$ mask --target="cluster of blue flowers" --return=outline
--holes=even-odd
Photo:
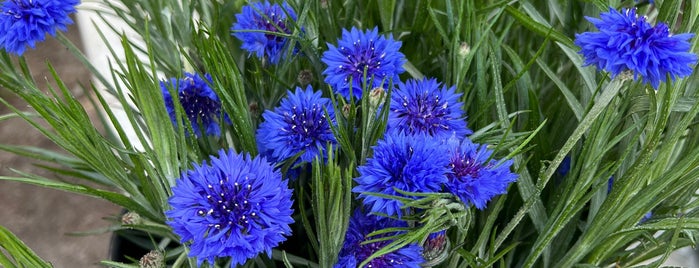
[[[373,148],[373,155],[357,168],[356,186],[352,189],[363,203],[353,214],[336,267],[355,267],[391,241],[380,239],[400,232],[369,236],[372,232],[386,228],[407,227],[402,217],[415,211],[407,210],[401,201],[383,196],[404,196],[401,192],[425,193],[448,192],[467,205],[483,210],[491,199],[506,192],[509,185],[518,179],[512,171],[513,160],[496,160],[488,146],[472,142],[460,93],[432,78],[400,81],[406,59],[400,51],[402,43],[391,36],[380,35],[378,28],[363,30],[354,28],[342,30],[342,36],[322,54],[321,61],[328,66],[323,72],[325,83],[346,100],[360,100],[367,90],[381,89],[392,92],[388,112],[387,131]],[[293,194],[287,181],[275,167],[294,158],[293,167],[308,163],[317,158],[327,159],[327,150],[338,146],[333,133],[336,115],[331,100],[309,86],[290,91],[275,110],[266,110],[256,135],[260,156],[256,157],[223,149],[218,154],[182,173],[169,200],[172,209],[166,212],[168,223],[200,265],[206,262],[213,265],[218,257],[230,257],[232,265],[243,264],[263,252],[268,255],[291,234]],[[668,77],[673,80],[690,75],[698,57],[690,51],[690,33],[672,35],[665,23],[650,24],[633,9],[610,9],[598,18],[586,18],[600,31],[577,34],[575,44],[580,46],[586,64],[610,72],[612,77],[628,72],[655,88]],[[69,17],[80,0],[11,0],[2,2],[0,14],[0,45],[6,52],[22,55],[25,50],[72,23]],[[303,32],[303,28],[296,24],[297,16],[292,7],[285,2],[280,5],[264,1],[244,6],[231,28],[232,34],[242,42],[242,48],[263,61],[275,64],[286,58],[293,32]],[[183,111],[193,133],[186,131],[188,137],[221,136],[221,127],[231,123],[212,87],[213,78],[208,74],[185,73],[182,79],[173,78],[160,84],[166,109],[175,127],[183,125],[177,114]],[[373,267],[418,267],[425,262],[425,251],[435,256],[447,243],[445,232],[429,236],[426,249],[412,243],[368,262]],[[560,176],[564,176],[568,168],[562,168]]]
[[[697,61],[697,56],[689,51],[692,45],[687,41],[695,35],[690,33],[671,35],[666,24],[662,23],[651,26],[643,16],[638,16],[635,9],[624,9],[620,12],[610,7],[609,12],[599,14],[601,19],[586,17],[600,32],[587,32],[576,35],[575,44],[582,48],[580,53],[585,57],[585,65],[594,65],[598,68],[610,72],[613,77],[630,70],[636,80],[640,76],[645,83],[649,83],[653,88],[658,89],[660,82],[669,77],[674,81],[678,77],[690,76]]]
[[[492,197],[504,193],[517,176],[510,172],[511,161],[501,163],[491,158],[492,153],[483,146],[474,145],[467,136],[473,132],[468,129],[463,107],[455,88],[446,86],[431,78],[401,82],[399,75],[404,72],[405,56],[400,52],[401,42],[378,34],[378,28],[364,31],[354,28],[343,31],[337,46],[330,44],[321,59],[327,66],[324,72],[326,82],[344,99],[361,99],[366,89],[392,90],[386,135],[373,148],[373,156],[363,165],[358,167],[357,185],[353,190],[364,203],[352,217],[344,246],[335,267],[354,267],[391,241],[364,244],[371,232],[390,227],[405,226],[405,222],[372,214],[402,217],[406,213],[400,201],[376,196],[371,193],[401,196],[396,190],[419,193],[450,192],[467,204],[473,204],[481,210]],[[262,201],[258,207],[242,206],[254,194],[264,194],[255,184],[246,184],[254,178],[274,177],[273,185],[281,185],[279,175],[267,167],[260,171],[249,170],[244,176],[232,171],[237,168],[247,168],[249,162],[260,163],[264,160],[244,158],[222,153],[219,159],[214,158],[214,166],[202,164],[182,175],[170,201],[173,209],[167,213],[172,227],[192,249],[191,255],[211,263],[216,256],[231,256],[235,263],[242,263],[260,252],[269,250],[284,239],[280,234],[288,234],[288,224],[294,222],[287,217],[290,192],[281,187],[270,192],[279,195],[268,207]],[[338,147],[332,129],[336,122],[332,102],[309,85],[304,89],[298,88],[289,92],[276,109],[264,111],[256,136],[260,155],[277,166],[293,158],[293,168],[312,162],[316,158],[327,159],[327,149]],[[260,58],[275,63],[285,58],[287,39],[281,34],[290,34],[289,27],[296,18],[294,11],[285,2],[281,5],[264,2],[245,6],[233,27],[234,35],[243,42],[243,49]],[[178,89],[180,103],[196,133],[202,132],[215,136],[220,134],[220,118],[227,118],[221,111],[219,99],[210,88],[211,76],[205,75],[208,83],[193,73],[180,80],[171,79],[170,87]],[[417,267],[424,262],[421,245],[411,244],[369,262],[375,267],[394,266]],[[272,224],[253,228],[249,225],[254,215],[265,215],[265,208],[284,215],[281,220],[272,218],[257,223]],[[247,247],[260,232],[279,231],[278,238]],[[174,121],[174,106],[164,81],[162,85],[167,109]],[[213,247],[214,242],[225,246]],[[233,246],[236,242],[245,246]]]

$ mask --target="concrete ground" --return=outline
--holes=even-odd
[[[70,233],[88,231],[108,226],[108,222],[102,219],[119,213],[119,208],[105,201],[65,192],[12,182],[0,181],[0,224],[13,232],[40,256],[58,267],[97,267],[97,263],[107,257],[110,233],[88,236],[80,236],[66,235]],[[49,38],[46,42],[39,44],[37,49],[28,51],[25,55],[37,81],[45,84],[50,74],[45,63],[50,61],[69,88],[78,88],[78,84],[89,85],[90,73],[57,41]],[[56,146],[37,131],[20,119],[12,119],[0,123],[0,144],[27,145],[57,150]],[[11,176],[16,175],[9,169],[14,169],[46,176],[53,175],[34,166],[34,160],[20,157],[0,151],[0,176]],[[7,100],[20,109],[27,110],[26,104],[16,99],[5,89],[0,89],[0,97]],[[73,25],[66,33],[75,43],[80,44],[79,30]],[[0,104],[0,114],[7,114],[11,110]]]

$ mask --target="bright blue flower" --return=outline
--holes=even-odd
[[[660,23],[653,27],[642,17],[636,16],[636,9],[623,9],[621,13],[611,8],[608,13],[600,13],[600,19],[587,17],[587,19],[598,28],[599,32],[587,32],[580,34],[576,34],[575,44],[582,48],[579,53],[585,57],[585,65],[594,65],[609,72],[614,77],[626,71],[632,71],[635,79],[642,77],[643,82],[651,84],[654,88],[658,89],[660,81],[665,81],[668,74],[673,81],[678,77],[684,77],[690,75],[697,60],[697,56],[689,51],[692,45],[687,41],[695,35],[690,33],[670,35],[667,25]]]
[[[412,134],[416,134],[420,133],[435,137],[448,138],[455,134],[458,138],[473,133],[467,126],[466,117],[463,111],[463,103],[459,101],[460,93],[457,94],[454,87],[448,88],[435,80],[426,78],[421,80],[409,80],[405,83],[399,83],[397,89],[392,92],[388,124],[388,128],[400,130]]]
[[[263,252],[271,257],[271,250],[286,239],[291,232],[289,225],[294,222],[292,218],[292,190],[288,189],[287,181],[282,179],[281,174],[269,163],[261,157],[252,158],[248,155],[239,154],[221,149],[218,157],[212,156],[210,165],[204,161],[201,165],[195,164],[193,168],[183,173],[172,190],[173,194],[168,201],[173,208],[165,213],[170,220],[167,223],[180,238],[182,243],[188,243],[190,250],[189,257],[196,257],[200,267],[204,260],[212,265],[217,257],[231,257],[233,265],[241,264]]]
[[[448,181],[445,188],[466,204],[472,204],[477,208],[482,210],[486,207],[486,203],[496,196],[501,194],[505,194],[509,184],[517,180],[517,175],[509,171],[514,161],[508,160],[500,163],[494,159],[490,159],[493,151],[487,149],[487,146],[473,143],[467,138],[459,142],[456,138],[448,139],[451,172],[447,175]]]
[[[378,34],[378,27],[371,30],[361,31],[353,27],[350,31],[343,29],[342,38],[338,40],[338,47],[328,43],[328,51],[324,52],[321,59],[327,66],[323,73],[326,83],[332,86],[337,93],[349,99],[351,88],[353,97],[361,100],[364,82],[371,89],[378,87],[386,88],[392,80],[395,84],[400,80],[398,75],[404,72],[402,65],[406,62],[405,56],[399,52],[401,41],[395,41],[392,36],[386,38]],[[368,81],[364,80],[365,70]]]
[[[565,177],[568,173],[570,171],[571,165],[571,159],[570,155],[568,155],[564,157],[564,158],[557,169],[557,173],[562,177]]]
[[[374,213],[382,213],[392,216],[397,215],[402,216],[401,206],[403,205],[401,201],[376,196],[369,193],[378,193],[396,196],[404,196],[393,189],[395,188],[408,192],[440,192],[442,184],[446,182],[447,178],[449,160],[446,149],[440,141],[425,135],[407,135],[401,132],[391,131],[373,147],[373,156],[367,160],[365,164],[358,167],[359,177],[354,178],[358,185],[353,188],[353,192],[359,193],[359,197],[364,199],[363,203]]]
[[[638,224],[640,224],[644,223],[652,218],[653,214],[653,212],[651,211],[647,212],[642,218],[642,219],[639,220]]]
[[[175,88],[178,93],[178,99],[191,124],[195,136],[201,136],[200,123],[206,135],[220,136],[219,118],[222,117],[221,103],[217,95],[208,85],[212,82],[212,78],[209,74],[205,74],[206,81],[197,74],[185,73],[185,77],[182,79],[171,78],[169,82],[161,82],[160,85],[167,111],[174,125],[177,126],[177,121],[174,103],[169,91],[167,87]],[[226,115],[224,121],[230,124],[229,120]]]
[[[374,236],[367,236],[372,232],[387,228],[398,227],[408,227],[404,222],[389,218],[367,215],[357,209],[351,218],[343,246],[339,254],[338,263],[333,267],[338,268],[355,268],[375,252],[392,242],[391,240],[362,244],[365,241],[398,234],[399,233],[393,233]],[[374,259],[369,262],[366,267],[421,267],[420,264],[424,262],[421,252],[423,247],[413,243],[405,246],[397,250]]]
[[[267,1],[250,4],[243,7],[241,13],[236,14],[237,22],[231,27],[232,35],[236,37],[242,41],[242,48],[260,59],[267,59],[273,64],[278,63],[280,59],[285,58],[284,53],[288,42],[288,38],[280,35],[287,35],[293,33],[293,21],[298,20],[295,12],[285,1],[281,6],[278,4],[271,4]],[[261,31],[274,32],[272,33],[266,33]]]
[[[259,151],[262,155],[266,156],[273,162],[281,162],[303,152],[295,163],[312,162],[315,157],[320,156],[327,158],[326,150],[328,143],[335,145],[336,141],[332,132],[330,123],[334,124],[334,112],[331,100],[327,98],[323,98],[320,91],[314,92],[312,87],[308,85],[305,90],[297,87],[295,92],[288,91],[287,96],[273,112],[268,110],[263,113],[264,122],[258,128],[256,137]],[[330,118],[326,117],[326,112]]]
[[[0,11],[0,44],[5,51],[19,55],[23,54],[27,46],[34,48],[36,43],[44,40],[47,33],[52,36],[56,36],[56,30],[67,31],[67,25],[74,23],[68,15],[77,11],[75,8],[80,2],[79,0],[5,0]]]

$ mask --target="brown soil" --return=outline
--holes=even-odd
[[[109,222],[102,219],[117,214],[120,209],[106,201],[70,193],[13,182],[0,181],[0,224],[13,232],[41,257],[50,262],[56,267],[95,267],[97,263],[107,257],[110,233],[86,236],[67,235],[68,233],[81,232],[107,227]],[[80,84],[89,85],[90,73],[57,41],[50,39],[38,45],[36,50],[30,50],[24,54],[38,84],[46,84],[50,77],[46,62],[50,62],[67,85],[73,89],[78,89]],[[27,145],[61,151],[53,143],[21,119],[11,119],[0,123],[0,144]],[[0,151],[0,176],[19,176],[10,169],[14,169],[52,178],[56,176],[36,166],[37,161]],[[23,110],[28,110],[26,103],[15,97],[6,89],[0,87],[0,97],[7,100],[14,106]],[[80,46],[79,30],[73,25],[66,33],[73,42]],[[6,114],[10,112],[9,108],[0,103],[0,114]],[[74,90],[79,97],[82,90]]]

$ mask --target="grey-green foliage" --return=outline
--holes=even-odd
[[[22,117],[69,154],[65,155],[37,148],[2,145],[0,149],[57,164],[51,171],[91,182],[93,186],[75,185],[18,171],[18,177],[0,177],[105,199],[145,216],[147,223],[124,226],[116,222],[111,229],[134,228],[177,240],[164,223],[168,195],[178,174],[223,146],[256,155],[255,130],[265,109],[273,109],[288,89],[300,86],[295,78],[301,70],[309,70],[315,75],[311,85],[331,97],[332,90],[322,82],[322,54],[340,35],[342,28],[378,28],[400,41],[408,62],[400,79],[434,77],[461,93],[474,141],[490,144],[498,158],[512,158],[519,179],[505,195],[493,199],[484,211],[433,205],[452,198],[447,195],[426,195],[405,204],[421,214],[412,220],[412,232],[394,237],[396,241],[378,254],[389,252],[394,246],[422,241],[428,233],[448,226],[453,249],[443,267],[469,266],[474,267],[552,267],[632,265],[658,257],[652,264],[657,267],[675,248],[696,244],[699,204],[695,193],[699,186],[699,138],[697,126],[699,80],[696,75],[661,86],[657,91],[638,82],[619,78],[610,81],[607,74],[586,66],[573,43],[574,35],[593,28],[583,16],[595,17],[609,8],[634,6],[634,1],[572,1],[404,0],[290,1],[299,18],[290,37],[297,53],[274,67],[243,52],[228,30],[245,1],[183,1],[123,0],[107,4],[112,10],[102,15],[107,22],[110,16],[123,17],[145,42],[122,39],[123,54],[113,52],[112,77],[97,77],[124,107],[143,149],[138,149],[120,126],[100,91],[88,86],[93,105],[105,110],[101,120],[115,129],[96,129],[82,106],[54,73],[57,86],[43,93],[32,79],[26,63],[4,54],[0,58],[0,85],[24,99],[35,111],[26,114],[11,106],[15,113],[0,118]],[[339,145],[328,159],[314,161],[306,185],[295,185],[301,234],[310,239],[308,256],[299,256],[275,249],[271,258],[287,265],[329,267],[337,260],[352,208],[358,205],[350,191],[357,169],[371,154],[371,147],[383,134],[387,109],[378,115],[365,98],[358,103],[333,98],[337,124],[333,129]],[[195,141],[185,136],[188,120],[179,120],[176,127],[171,124],[160,95],[159,74],[179,78],[185,70],[212,73],[213,85],[233,123],[224,129],[224,138]],[[694,1],[656,0],[656,5],[639,4],[639,14],[647,14],[650,21],[665,21],[675,33],[697,32],[699,11]],[[171,251],[167,257],[179,265],[194,265],[184,248]],[[564,176],[556,172],[566,156],[571,158],[570,171]],[[94,71],[94,67],[68,42],[65,46]],[[249,266],[275,264],[260,257]],[[654,214],[647,222],[638,222],[650,210]],[[609,177],[614,181],[608,193]],[[290,161],[279,167],[289,169]],[[696,52],[696,37],[691,44]]]

